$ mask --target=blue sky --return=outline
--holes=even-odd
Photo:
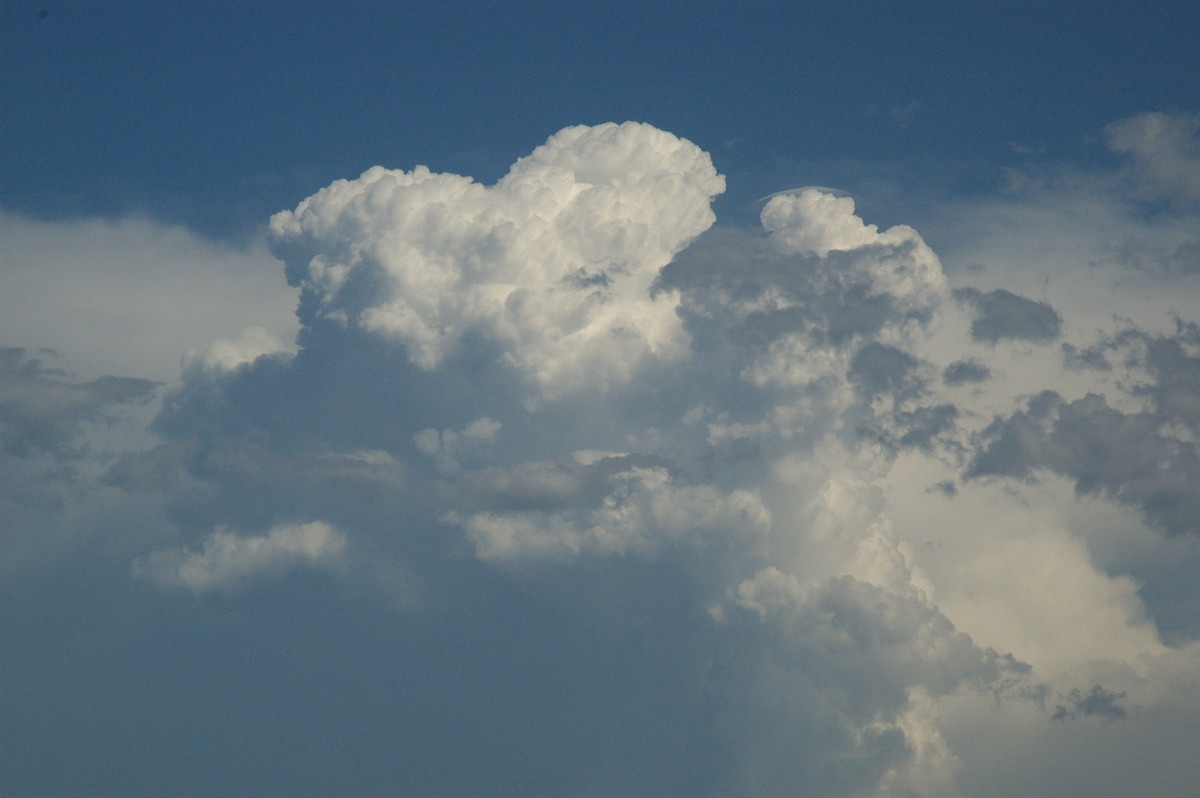
[[[0,5],[0,793],[17,796],[295,795],[1184,796],[1200,781],[1200,408],[1200,9],[1149,3],[893,4],[79,3],[44,1]]]
[[[956,166],[972,184],[989,185],[994,167],[1014,162],[1013,145],[1077,160],[1098,159],[1097,131],[1109,122],[1147,110],[1182,111],[1199,91],[1191,63],[1197,12],[1179,4],[1020,3],[990,10],[960,3],[818,5],[713,3],[698,9],[677,4],[539,4],[435,3],[392,4],[36,3],[5,3],[3,34],[5,208],[44,216],[141,211],[218,234],[240,233],[319,186],[377,163],[405,167],[418,163],[491,181],[516,157],[563,125],[634,119],[685,135],[712,153],[724,174],[743,176],[730,193],[752,199],[812,177],[855,179],[850,162],[862,170]]]

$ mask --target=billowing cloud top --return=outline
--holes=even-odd
[[[473,335],[497,347],[503,359],[541,392],[552,394],[628,380],[646,360],[676,358],[686,349],[671,296],[651,296],[648,290],[662,265],[715,221],[709,202],[725,188],[708,155],[689,142],[642,123],[566,128],[517,163],[497,185],[488,188],[462,176],[433,173],[421,166],[408,173],[373,167],[356,180],[337,182],[271,220],[271,248],[287,265],[288,281],[303,288],[302,321],[351,324],[404,346],[411,361],[424,369],[434,369]]]

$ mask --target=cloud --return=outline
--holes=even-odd
[[[879,230],[844,193],[810,187],[768,197],[755,229],[715,226],[711,203],[725,186],[707,154],[686,140],[640,123],[563,129],[491,185],[426,169],[375,169],[328,186],[272,220],[269,241],[298,299],[295,347],[264,312],[175,345],[183,368],[160,393],[147,381],[56,374],[40,352],[6,350],[0,380],[6,578],[54,586],[10,606],[24,634],[60,628],[94,657],[75,660],[90,689],[60,696],[61,675],[22,699],[29,717],[110,718],[109,700],[129,709],[104,757],[132,768],[167,700],[186,740],[201,734],[212,758],[246,759],[245,739],[272,740],[269,718],[289,717],[285,747],[338,752],[321,784],[366,794],[406,785],[412,793],[954,796],[1037,793],[1039,778],[1063,795],[1095,794],[1088,768],[1103,770],[1126,796],[1160,772],[1168,786],[1194,783],[1195,759],[1184,740],[1195,723],[1195,541],[1200,337],[1191,307],[1200,285],[1187,263],[1196,228],[1183,204],[1158,217],[1132,207],[1116,175],[1035,176],[1020,192],[953,203],[927,238],[905,224]],[[148,400],[158,415],[141,438],[105,426]],[[5,640],[24,673],[44,666],[49,638],[27,646]],[[253,699],[235,734],[210,709],[239,697]],[[209,688],[179,692],[195,661],[214,662]],[[303,792],[309,778],[279,767],[278,783]],[[98,635],[117,651],[96,660]]]
[[[1074,719],[1085,716],[1095,716],[1106,722],[1126,719],[1128,711],[1119,703],[1127,694],[1105,690],[1101,685],[1095,685],[1085,693],[1077,688],[1072,690],[1065,698],[1071,706],[1057,705],[1052,720],[1061,720]]]
[[[0,257],[4,283],[0,338],[5,344],[62,351],[71,370],[90,379],[112,374],[135,375],[166,383],[177,378],[181,357],[218,339],[236,336],[249,327],[256,327],[289,346],[296,332],[295,299],[261,240],[239,249],[211,241],[183,228],[140,217],[52,222],[35,220],[0,210],[0,238],[6,243]]]
[[[301,321],[311,327],[321,322],[347,324],[401,345],[414,365],[430,371],[477,336],[539,393],[552,395],[629,380],[643,363],[680,357],[684,344],[670,296],[651,296],[647,289],[673,255],[715,221],[709,203],[725,186],[706,153],[687,141],[640,123],[566,128],[516,164],[496,186],[486,187],[456,175],[434,174],[421,166],[409,173],[373,168],[354,181],[339,181],[304,201],[295,211],[277,214],[271,221],[271,248],[286,263],[289,282],[302,288]]]
[[[1194,399],[1200,383],[1200,357],[1191,354],[1200,338],[1196,325],[1180,323],[1174,336],[1156,336],[1132,328],[1089,348],[1085,363],[1103,372],[1111,368],[1108,352],[1123,354],[1122,369],[1131,375],[1125,389],[1149,404],[1138,412],[1124,412],[1111,406],[1104,396],[1090,393],[1069,403],[1052,390],[1030,399],[1025,409],[995,420],[983,433],[985,443],[965,475],[970,476],[1006,475],[1025,479],[1044,467],[1074,479],[1079,493],[1103,492],[1141,509],[1149,520],[1170,534],[1198,534],[1196,520],[1200,507],[1196,502],[1194,487],[1200,477],[1200,464],[1193,435],[1200,429],[1200,407]]]
[[[216,530],[203,543],[201,548],[158,551],[134,562],[134,576],[151,580],[163,587],[184,589],[197,594],[212,592],[232,593],[244,590],[255,581],[277,579],[296,568],[334,568],[346,549],[347,541],[342,533],[322,521],[304,524],[277,526],[263,536],[240,536],[228,530]]]
[[[550,585],[571,574],[600,569],[607,584],[571,597],[610,623],[629,623],[605,608],[650,572],[663,591],[678,583],[715,647],[703,656],[729,663],[731,677],[696,686],[703,720],[691,745],[718,745],[719,782],[748,795],[808,786],[817,794],[838,794],[845,785],[944,783],[954,763],[929,720],[928,698],[1009,679],[1025,665],[977,647],[925,601],[907,549],[877,516],[841,521],[837,540],[813,540],[806,567],[790,558],[811,534],[794,514],[793,500],[817,501],[823,484],[777,476],[782,458],[811,455],[821,434],[806,430],[814,417],[850,417],[846,437],[827,442],[836,461],[865,440],[929,449],[955,426],[956,409],[928,395],[936,369],[908,351],[919,344],[947,293],[939,261],[915,231],[902,225],[882,232],[856,217],[852,200],[809,189],[766,202],[762,234],[716,231],[685,249],[713,223],[709,203],[724,183],[695,145],[642,124],[563,130],[489,188],[456,176],[371,169],[357,180],[338,182],[273,220],[271,243],[301,294],[299,353],[201,356],[169,397],[155,429],[193,452],[174,461],[194,483],[193,498],[176,505],[176,518],[187,525],[260,523],[270,509],[323,518],[425,580],[465,554],[510,579]],[[834,741],[805,743],[800,761],[826,761],[835,777],[815,783],[795,772],[796,757],[765,757],[726,735],[730,727],[765,746],[772,710],[736,710],[736,694],[760,684],[761,666],[742,661],[747,634],[782,658],[783,723],[814,730],[832,722],[840,731]],[[363,511],[315,487],[301,452],[316,450],[325,458],[369,443],[406,461],[397,517]],[[139,561],[138,571],[165,585],[228,590],[241,584],[243,550],[271,551],[271,537],[243,539],[219,531],[198,550],[163,549]],[[765,615],[745,611],[767,601],[756,586],[771,572],[800,592]],[[146,471],[131,457],[120,472],[136,483]],[[670,617],[669,604],[639,606],[634,613]]]
[[[670,545],[725,548],[739,538],[752,539],[770,527],[771,518],[760,497],[749,491],[738,490],[725,494],[708,485],[675,485],[666,468],[638,466],[622,468],[624,458],[604,458],[577,471],[573,476],[580,481],[603,480],[603,496],[595,507],[584,506],[564,511],[479,512],[463,518],[453,513],[448,519],[463,526],[481,559],[492,561],[571,558],[583,554],[635,554],[656,557],[662,549]]]
[[[1133,163],[1134,174],[1144,195],[1172,200],[1192,202],[1200,201],[1200,116],[1180,113],[1151,112],[1141,114],[1110,124],[1106,129],[1108,143],[1114,151],[1130,155]]]
[[[921,784],[951,790],[957,764],[930,720],[930,698],[966,687],[985,688],[1010,677],[1023,678],[1028,666],[978,648],[935,610],[917,600],[845,576],[808,589],[770,567],[738,586],[735,596],[736,613],[726,621],[737,626],[736,644],[725,651],[715,664],[709,699],[713,706],[715,736],[740,754],[721,789],[741,794],[847,795],[883,790],[885,794],[900,794]]]
[[[83,422],[102,417],[106,411],[124,404],[149,401],[155,387],[154,383],[141,379],[106,376],[82,384],[62,379],[62,372],[43,365],[43,361],[20,348],[0,348],[0,448],[6,455],[27,456],[39,450],[49,450],[61,455],[75,438]]]
[[[955,289],[954,295],[957,300],[967,303],[974,309],[976,316],[970,328],[973,340],[995,343],[1003,339],[1042,341],[1053,340],[1060,336],[1062,318],[1048,303],[1032,300],[1001,289],[985,292],[970,288]]]
[[[422,430],[414,435],[414,442],[421,452],[434,458],[439,470],[450,473],[460,469],[460,458],[470,456],[474,450],[490,443],[502,427],[500,423],[486,417],[482,417],[472,422],[461,430],[447,429],[439,431],[433,428]]]
[[[991,371],[985,364],[973,359],[956,361],[946,366],[942,374],[943,381],[948,385],[958,385],[986,381],[991,375]]]

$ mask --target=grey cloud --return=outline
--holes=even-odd
[[[948,498],[952,498],[958,494],[958,489],[953,480],[944,480],[933,485],[926,489],[929,492],[937,492]]]
[[[1062,348],[1064,366],[1070,369],[1079,370],[1111,371],[1112,367],[1104,354],[1106,347],[1099,345],[1080,349],[1071,343],[1063,343]]]
[[[1155,414],[1160,420],[1179,422],[1195,430],[1200,429],[1200,368],[1200,324],[1177,320],[1175,335],[1154,336],[1130,330],[1112,341],[1114,347],[1135,347],[1127,356],[1128,362],[1140,365],[1148,371],[1151,378],[1150,382],[1138,384],[1132,388],[1134,394],[1148,397],[1152,400]]]
[[[0,348],[0,449],[11,455],[26,456],[37,450],[51,451],[59,455],[67,454],[67,449],[81,422],[102,417],[106,410],[126,403],[147,401],[153,393],[156,384],[147,380],[107,376],[85,383],[73,383],[61,378],[62,374],[43,365],[41,360],[18,348]]]
[[[1126,242],[1115,252],[1115,260],[1122,265],[1136,270],[1156,272],[1167,275],[1190,275],[1200,272],[1200,240],[1187,240],[1172,247],[1142,242]]]
[[[1200,241],[1192,240],[1179,245],[1167,256],[1168,270],[1182,274],[1191,274],[1200,273]]]
[[[720,772],[722,794],[839,796],[870,793],[884,775],[912,759],[918,740],[908,738],[900,722],[914,690],[935,696],[963,689],[987,691],[1008,689],[1027,680],[1029,666],[990,650],[980,649],[938,612],[918,601],[845,576],[829,580],[810,591],[803,591],[770,568],[737,589],[738,614],[729,623],[730,640],[717,657],[707,695],[713,718],[709,733],[723,746],[741,753]],[[920,729],[916,723],[907,726],[911,735]]]
[[[873,341],[859,349],[851,361],[848,378],[865,397],[872,398],[885,394],[895,394],[908,397],[918,395],[925,385],[917,372],[918,360],[908,353],[895,347]]]
[[[511,467],[490,467],[464,473],[460,479],[448,486],[450,500],[457,510],[502,512],[535,510],[555,511],[574,506],[598,504],[608,492],[608,480],[615,475],[635,469],[670,469],[669,463],[661,458],[647,455],[605,455],[588,464],[575,459],[527,462]]]
[[[967,477],[1002,475],[1029,479],[1037,469],[1047,468],[1074,479],[1079,493],[1103,492],[1116,499],[1140,508],[1149,521],[1170,534],[1200,534],[1200,495],[1194,486],[1200,485],[1200,457],[1193,442],[1164,435],[1160,418],[1154,413],[1123,413],[1110,407],[1102,396],[1091,394],[1069,403],[1050,391],[1030,400],[1026,409],[1006,419],[998,419],[983,433],[987,444],[979,451],[966,472]]]
[[[971,335],[974,340],[996,343],[1003,339],[1024,340],[1041,342],[1053,340],[1061,334],[1061,317],[1048,303],[1029,299],[1002,289],[983,292],[973,288],[960,288],[954,290],[954,297],[961,302],[968,304],[974,309],[976,315],[971,327]]]
[[[896,414],[896,421],[905,430],[897,442],[902,447],[914,446],[924,449],[930,449],[936,437],[953,429],[960,411],[953,405],[943,404],[930,407],[919,407],[911,411],[901,411]]]
[[[286,452],[249,441],[220,438],[209,441],[165,444],[145,452],[127,454],[111,466],[103,476],[104,483],[124,490],[164,494],[166,514],[185,532],[189,543],[196,545],[216,527],[264,529],[291,518],[321,518],[341,528],[368,530],[395,523],[407,507],[417,506],[405,467],[388,453],[376,450]],[[413,537],[422,526],[414,523]]]
[[[928,451],[942,438],[955,430],[959,409],[951,403],[921,404],[929,401],[927,393],[930,383],[926,364],[901,349],[873,341],[859,349],[851,360],[847,377],[861,398],[861,404],[847,416],[857,419],[856,428],[860,436],[877,441],[893,451],[913,447]],[[877,408],[871,403],[883,396],[890,396],[890,404]]]
[[[991,375],[991,371],[985,364],[973,359],[968,359],[953,362],[942,371],[942,378],[945,384],[952,386],[986,381]]]
[[[979,451],[964,476],[968,478],[979,476],[1002,475],[1023,478],[1029,477],[1033,469],[1042,466],[1044,458],[1042,454],[1043,436],[1050,421],[1050,415],[1063,400],[1057,393],[1046,391],[1028,401],[1026,410],[1017,412],[1007,419],[996,418],[983,433],[983,438],[988,441],[986,447]]]
[[[680,313],[709,379],[725,379],[740,372],[741,379],[729,387],[739,393],[728,407],[732,417],[761,419],[769,403],[779,401],[784,391],[800,391],[810,396],[812,408],[827,405],[844,380],[854,387],[860,401],[849,429],[897,450],[906,447],[929,448],[936,437],[951,430],[958,410],[944,403],[917,405],[929,385],[928,366],[904,350],[876,341],[886,330],[919,329],[929,321],[938,293],[933,287],[903,288],[879,276],[888,264],[896,273],[919,272],[926,261],[918,238],[889,239],[849,224],[852,247],[786,250],[776,241],[743,231],[716,229],[701,237],[663,269],[657,289],[680,291]],[[740,437],[745,452],[761,452],[761,445]],[[873,408],[873,399],[890,396],[891,407]]]
[[[1058,721],[1073,720],[1083,717],[1096,717],[1105,723],[1127,719],[1127,709],[1119,703],[1127,696],[1124,692],[1109,691],[1097,684],[1085,693],[1077,687],[1064,697],[1069,705],[1057,705],[1051,719]]]
[[[758,350],[785,334],[805,334],[816,345],[845,346],[856,338],[871,338],[886,326],[910,320],[921,322],[929,320],[929,308],[910,307],[874,284],[868,263],[892,259],[902,262],[912,257],[913,244],[871,244],[854,250],[833,250],[820,257],[811,252],[785,253],[761,235],[740,230],[714,229],[701,237],[663,269],[656,285],[658,290],[673,289],[682,291],[680,312],[697,348],[721,346],[724,337],[740,348]]]

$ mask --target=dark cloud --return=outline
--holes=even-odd
[[[1061,317],[1048,303],[1029,299],[1002,289],[983,292],[973,288],[960,288],[953,291],[956,300],[971,305],[976,316],[972,323],[971,334],[973,339],[994,344],[1004,339],[1023,340],[1043,342],[1058,338],[1061,332]]]
[[[1109,371],[1113,368],[1104,355],[1105,346],[1096,346],[1081,348],[1069,343],[1063,343],[1062,348],[1064,365],[1069,369],[1079,370]]]
[[[936,437],[953,429],[960,411],[953,405],[944,404],[930,407],[919,407],[912,411],[906,411],[895,414],[898,421],[905,431],[898,441],[901,446],[915,446],[922,449],[930,449]]]
[[[928,487],[927,491],[931,492],[935,491],[948,498],[952,498],[958,494],[958,489],[955,483],[950,480],[945,480]]]
[[[1093,393],[1069,403],[1053,392],[1046,392],[1030,400],[1025,410],[995,421],[983,434],[986,442],[968,469],[967,476],[1000,475],[1029,478],[1037,468],[1048,468],[1074,479],[1080,493],[1102,492],[1141,509],[1150,521],[1169,534],[1200,534],[1200,491],[1200,458],[1193,435],[1200,427],[1200,356],[1194,354],[1200,344],[1200,326],[1179,321],[1174,335],[1153,335],[1131,328],[1083,350],[1064,348],[1068,363],[1105,371],[1113,369],[1110,360],[1117,360],[1133,377],[1123,384],[1130,393],[1147,401],[1147,409],[1129,414],[1112,408],[1104,397]],[[1173,425],[1191,434],[1172,431]]]
[[[1079,493],[1103,493],[1141,509],[1148,519],[1169,534],[1200,534],[1200,496],[1194,488],[1200,481],[1200,458],[1192,441],[1175,438],[1162,433],[1162,419],[1155,413],[1123,413],[1110,407],[1102,396],[1091,394],[1069,403],[1051,391],[1030,399],[1025,410],[995,421],[982,433],[986,442],[967,470],[966,477],[1002,475],[1029,479],[1037,469],[1047,468],[1074,479]]]
[[[922,390],[923,382],[917,372],[918,360],[908,353],[895,347],[873,341],[858,350],[851,361],[848,377],[853,385],[867,398],[872,398],[885,394],[896,394],[902,396],[914,396]]]
[[[1178,245],[1167,258],[1169,271],[1183,274],[1191,274],[1200,273],[1200,241],[1193,240]]]
[[[803,334],[817,346],[844,346],[858,339],[875,337],[885,326],[910,321],[927,322],[930,309],[910,306],[893,293],[878,288],[870,268],[871,261],[916,259],[912,244],[889,245],[877,244],[850,250],[834,250],[821,257],[812,252],[783,252],[763,235],[740,230],[717,228],[702,236],[664,268],[656,285],[660,289],[676,289],[682,292],[680,312],[697,348],[708,348],[717,343],[712,337],[719,333],[741,348],[759,350],[787,333]]]
[[[1085,693],[1077,687],[1064,697],[1068,701],[1068,705],[1057,705],[1051,719],[1058,721],[1073,720],[1083,717],[1096,717],[1105,723],[1127,719],[1127,709],[1119,703],[1127,696],[1124,692],[1109,691],[1097,684]]]
[[[1173,247],[1151,244],[1143,242],[1126,242],[1114,253],[1115,260],[1122,265],[1136,270],[1156,272],[1166,275],[1188,275],[1200,273],[1200,240],[1187,240]]]
[[[942,371],[942,379],[946,385],[954,386],[971,383],[983,382],[990,378],[992,372],[985,364],[973,359],[968,359],[953,362]]]

